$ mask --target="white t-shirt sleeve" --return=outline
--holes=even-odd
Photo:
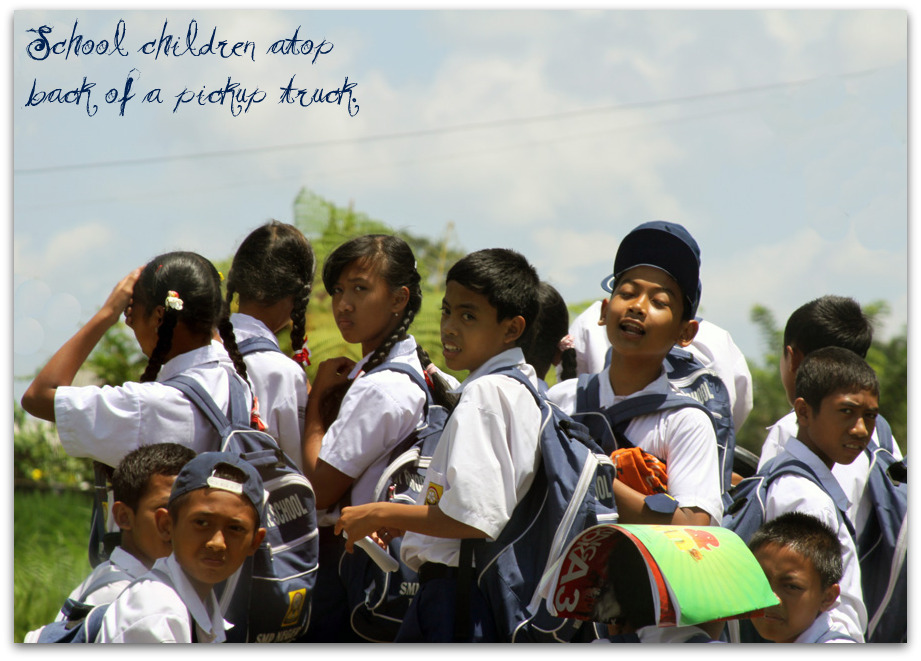
[[[698,507],[710,514],[712,523],[718,526],[722,519],[722,505],[717,443],[713,424],[705,412],[689,407],[665,412],[661,417],[663,448],[646,449],[664,460],[668,477],[668,491],[679,503],[680,507]],[[630,437],[629,426],[626,434]]]
[[[436,454],[442,451],[449,453],[444,461],[431,461],[434,467],[445,467],[444,475],[432,471],[428,476],[429,484],[443,478],[441,497],[437,505],[446,515],[482,531],[491,539],[495,539],[509,520],[514,509],[533,479],[539,457],[538,442],[540,415],[532,396],[525,388],[517,384],[503,384],[510,378],[501,376],[479,378],[468,386],[463,397],[447,423],[442,440],[447,436],[452,440],[449,444],[439,444]],[[514,431],[510,433],[511,419],[514,415]]]
[[[324,436],[319,458],[338,470],[356,479],[414,430],[424,411],[425,395],[406,375],[396,374],[378,380],[374,374],[355,380],[343,399],[338,416]],[[392,387],[393,378],[405,380],[406,386],[397,390]]]

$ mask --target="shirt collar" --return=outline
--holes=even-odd
[[[532,367],[525,362],[523,351],[518,347],[513,347],[492,357],[475,370],[471,371],[467,378],[462,381],[459,386],[453,389],[451,393],[462,393],[467,384],[480,377],[487,375],[496,370],[505,367],[518,367],[528,378],[534,387],[538,387],[536,373]]]
[[[133,577],[139,577],[149,570],[140,560],[120,546],[116,546],[112,551],[109,558],[110,562],[115,566],[123,570]]]
[[[615,395],[613,388],[610,382],[609,374],[607,369],[600,373],[599,377],[600,381],[599,399],[603,404],[610,403],[609,405],[616,404],[627,399],[648,394],[666,393],[670,392],[671,388],[664,366],[658,377],[648,384],[641,390],[629,395],[619,396]]]
[[[406,339],[397,342],[391,349],[384,362],[399,356],[403,356],[415,353],[417,346],[416,342],[413,336],[409,335]],[[367,354],[357,363],[348,376],[350,380],[356,378],[362,371],[364,366],[368,361],[373,353],[373,351]]]
[[[221,363],[232,364],[226,351],[219,342],[213,341],[207,345],[178,355],[164,363],[157,377],[157,381],[161,382],[193,368],[210,363]]]
[[[165,572],[171,581],[174,588],[184,603],[196,625],[209,637],[215,637],[214,642],[223,642],[225,638],[225,630],[233,626],[223,618],[220,607],[213,590],[209,593],[207,605],[201,600],[191,582],[173,554],[165,558],[160,558],[154,563],[154,568]]]
[[[278,340],[275,334],[260,320],[252,316],[241,313],[233,313],[230,318],[238,342],[253,337],[262,337],[267,338],[278,344]]]

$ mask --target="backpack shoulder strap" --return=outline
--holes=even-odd
[[[242,356],[248,355],[252,353],[263,351],[271,351],[283,353],[279,346],[268,337],[254,336],[236,343]]]
[[[887,420],[882,416],[878,416],[876,420],[875,430],[879,446],[887,450],[889,453],[894,455],[894,440],[890,426]]]
[[[161,382],[179,390],[198,407],[219,433],[223,437],[233,423],[249,427],[249,413],[245,404],[245,394],[237,382],[231,376],[229,380],[230,388],[230,415],[225,415],[205,389],[199,382],[187,375],[181,374]]]
[[[770,484],[783,475],[793,474],[808,479],[827,492],[827,490],[821,479],[807,464],[797,459],[790,459],[778,462],[772,462],[765,476],[765,491]],[[836,505],[836,508],[842,522],[856,543],[856,531],[849,519],[846,512]]]
[[[422,389],[426,396],[427,405],[432,400],[431,392],[423,376],[409,364],[393,361],[387,361],[379,365],[366,374],[387,370],[404,374],[410,377],[413,382]]]
[[[600,402],[599,388],[600,390],[599,374],[582,374],[578,375],[577,380],[576,401],[575,410],[578,412],[599,410]]]

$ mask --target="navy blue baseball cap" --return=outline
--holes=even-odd
[[[615,258],[613,272],[601,282],[601,287],[607,292],[613,292],[615,282],[625,271],[638,266],[650,266],[663,270],[678,283],[690,312],[688,316],[692,319],[696,314],[702,289],[699,277],[700,259],[700,250],[698,244],[686,229],[680,224],[658,220],[641,224],[628,233],[620,243]]]
[[[264,509],[265,495],[263,482],[256,468],[239,455],[227,452],[205,452],[199,454],[183,466],[172,487],[168,503],[172,503],[176,498],[194,490],[205,488],[219,489],[241,495],[251,502],[256,510],[260,526],[264,519]],[[242,484],[228,479],[216,476],[215,472],[222,465],[231,466],[243,472],[245,478]]]

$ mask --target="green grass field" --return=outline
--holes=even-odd
[[[88,493],[15,490],[14,498],[14,642],[20,643],[27,632],[53,620],[67,596],[91,572],[87,553],[92,496]]]

